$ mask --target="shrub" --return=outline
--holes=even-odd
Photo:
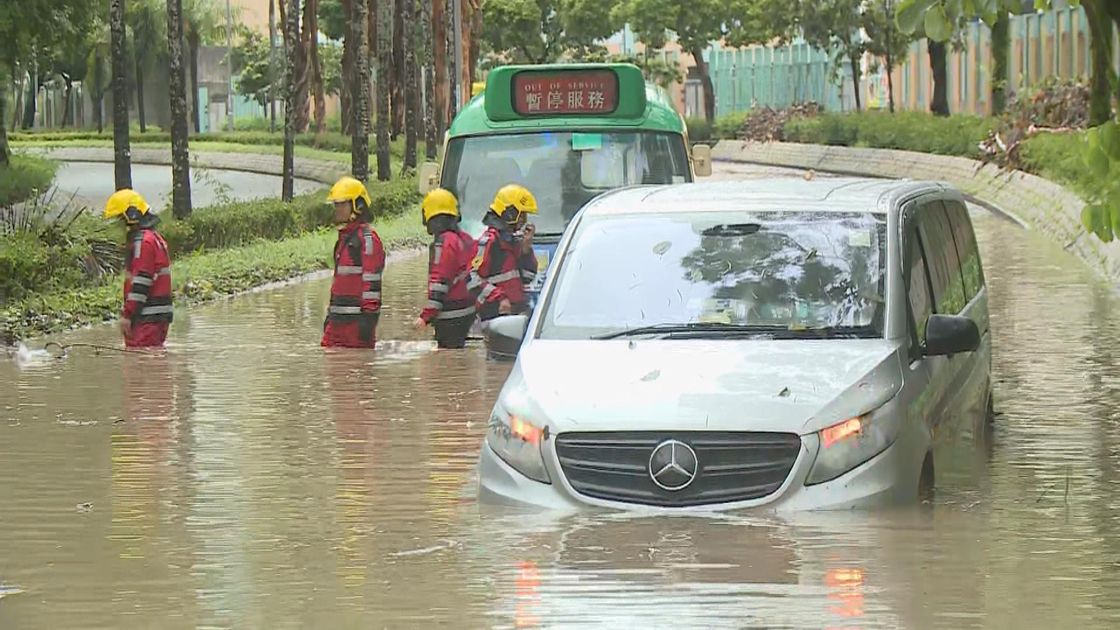
[[[712,136],[712,125],[706,120],[702,118],[696,118],[690,117],[685,120],[689,139],[693,143],[702,143],[710,141]]]
[[[712,137],[717,140],[738,138],[740,130],[741,130],[750,114],[749,110],[741,112],[734,112],[717,118],[712,126],[711,133]]]
[[[187,220],[166,219],[160,229],[174,254],[233,247],[259,240],[277,240],[330,225],[333,219],[333,209],[326,201],[324,192],[296,196],[290,205],[275,199],[234,202],[196,209]],[[371,196],[373,216],[377,218],[398,215],[414,206],[419,200],[415,178],[402,178],[383,182],[369,182],[368,187]]]
[[[785,124],[784,135],[787,141],[843,146],[857,146],[906,150],[956,156],[979,157],[979,145],[994,123],[991,119],[966,115],[939,117],[917,112],[877,113],[824,114],[811,118],[792,119]]]
[[[57,164],[52,161],[46,159],[30,156],[12,155],[8,167],[0,167],[0,207],[8,206],[26,200],[40,191],[44,192],[48,189],[57,169]]]

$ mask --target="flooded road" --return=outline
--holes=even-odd
[[[1001,218],[973,209],[991,293],[999,419],[990,445],[961,444],[939,462],[935,505],[875,513],[808,514],[791,517],[645,518],[622,514],[536,515],[488,509],[475,503],[474,467],[488,412],[509,366],[487,362],[480,351],[437,352],[408,327],[422,299],[424,259],[414,258],[389,267],[378,353],[322,351],[317,345],[328,286],[320,280],[178,313],[166,356],[100,355],[79,348],[66,360],[25,366],[0,360],[0,628],[37,628],[562,627],[1109,628],[1120,623],[1120,299],[1061,249]],[[71,335],[67,341],[114,343],[110,326]]]

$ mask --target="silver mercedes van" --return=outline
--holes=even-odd
[[[517,358],[491,414],[479,462],[479,489],[482,500],[550,508],[596,507],[657,510],[844,509],[912,501],[935,482],[934,452],[989,417],[991,348],[986,288],[979,252],[964,198],[946,184],[862,179],[772,179],[629,188],[605,194],[584,207],[563,238],[534,314],[494,319],[487,332],[489,349]]]

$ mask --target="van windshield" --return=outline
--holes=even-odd
[[[453,139],[448,144],[441,185],[456,194],[462,210],[464,228],[471,233],[481,232],[481,221],[498,189],[509,183],[521,183],[536,196],[540,213],[531,219],[540,235],[559,235],[580,208],[597,195],[611,189],[634,184],[669,184],[691,181],[683,137],[679,134],[636,131],[596,131],[592,132],[543,132],[469,137]]]
[[[574,339],[621,336],[632,330],[653,327],[684,337],[767,334],[782,338],[881,337],[885,305],[886,229],[884,217],[868,213],[811,212],[731,213],[703,213],[692,214],[599,216],[582,221],[561,262],[557,280],[546,299],[541,338]]]

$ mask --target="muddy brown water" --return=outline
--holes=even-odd
[[[66,361],[0,362],[0,628],[260,628],[567,627],[1105,628],[1120,626],[1120,299],[1060,248],[1002,218],[974,209],[991,295],[999,417],[991,445],[960,444],[939,458],[935,505],[886,511],[788,516],[648,517],[610,513],[568,515],[513,513],[476,504],[474,467],[487,415],[509,365],[487,362],[479,349],[440,353],[408,327],[422,299],[424,259],[412,258],[389,267],[378,352],[323,351],[317,345],[328,285],[318,280],[179,313],[163,356],[101,355],[77,348]],[[114,330],[102,326],[65,337],[68,342],[113,343]]]

